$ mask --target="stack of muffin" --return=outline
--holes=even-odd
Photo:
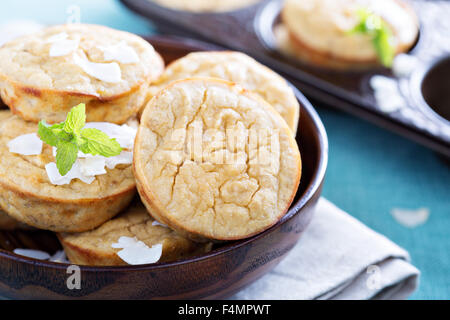
[[[0,95],[9,110],[0,110],[0,208],[0,228],[37,228],[56,232],[71,263],[87,265],[121,265],[171,261],[211,250],[211,242],[243,239],[264,231],[276,223],[287,211],[295,196],[301,176],[301,159],[295,136],[299,115],[299,105],[290,87],[281,77],[244,54],[233,52],[203,52],[191,54],[173,63],[166,70],[160,56],[149,43],[135,35],[94,25],[73,24],[48,28],[34,35],[19,38],[0,47]],[[49,123],[63,122],[71,108],[81,103],[86,105],[87,126],[104,129],[121,144],[123,151],[117,158],[103,159],[81,155],[67,175],[59,176],[51,171],[55,158],[55,149],[41,141],[37,135],[38,122],[44,120]],[[104,165],[99,169],[93,167],[97,160]]]

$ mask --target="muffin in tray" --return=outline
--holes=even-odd
[[[301,161],[298,147],[290,129],[281,116],[262,98],[234,83],[223,80],[210,78],[193,78],[174,82],[159,92],[149,103],[144,111],[135,141],[133,166],[139,192],[144,203],[152,216],[160,222],[197,241],[214,240],[233,240],[246,238],[259,233],[274,225],[287,211],[297,191],[301,174]]]
[[[155,94],[161,89],[166,86],[172,81],[192,77],[211,77],[223,79],[237,83],[248,89],[253,91],[259,95],[275,108],[277,112],[281,115],[295,134],[299,119],[300,107],[292,89],[282,77],[270,69],[259,63],[251,57],[239,52],[198,52],[192,53],[170,64],[160,78],[151,86],[149,91],[150,95]]]
[[[28,134],[32,135],[37,132],[37,124],[25,121],[17,116],[11,115],[10,111],[0,111],[0,152],[2,156],[0,160],[0,207],[11,217],[32,227],[60,232],[79,232],[93,229],[113,217],[129,204],[135,193],[135,181],[133,176],[131,164],[116,165],[114,169],[106,169],[105,174],[93,177],[87,181],[76,179],[64,184],[55,184],[49,177],[47,168],[55,159],[52,147],[42,143],[41,151],[33,155],[24,155],[28,148],[35,148],[40,140],[36,137],[37,141],[26,144],[19,145],[25,152],[21,153],[11,151],[11,141]]]
[[[138,112],[145,99],[145,93],[150,83],[160,75],[164,67],[162,59],[149,43],[135,35],[101,26],[77,24],[68,24],[47,28],[35,34],[18,38],[7,43],[0,48],[0,94],[3,101],[13,112],[28,121],[37,122],[44,118],[50,123],[62,122],[72,106],[82,103],[87,105],[87,121],[103,121],[121,124]]]
[[[223,12],[232,11],[244,8],[253,5],[263,0],[147,0],[153,2],[154,2],[162,6],[177,10],[196,12]]]
[[[304,61],[318,66],[342,69],[364,68],[387,64],[380,55],[379,50],[387,50],[379,47],[383,37],[389,37],[383,46],[390,45],[392,54],[407,52],[414,44],[418,36],[419,28],[418,18],[413,10],[408,4],[401,0],[285,0],[282,12],[282,24],[275,28],[275,33],[281,49]],[[361,22],[363,15],[372,15],[363,26],[364,29],[371,28],[384,28],[384,34],[373,31],[358,32],[354,30]]]
[[[211,248],[211,244],[199,244],[186,239],[164,225],[158,224],[149,215],[142,203],[136,201],[128,210],[94,230],[82,233],[62,233],[57,235],[69,259],[72,263],[83,265],[102,266],[112,266],[127,265],[127,259],[122,259],[118,254],[121,250],[114,247],[116,243],[120,242],[122,237],[130,238],[142,242],[150,248],[156,245],[162,245],[162,251],[160,257],[159,262],[163,262],[174,261],[194,255],[207,252]]]

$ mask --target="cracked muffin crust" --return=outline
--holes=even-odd
[[[265,230],[276,223],[287,211],[296,194],[301,174],[301,161],[298,147],[287,124],[271,106],[257,95],[231,82],[209,78],[193,78],[174,82],[157,94],[145,108],[135,142],[133,166],[139,193],[150,214],[160,222],[197,241],[208,239],[219,240],[235,240],[249,237]]]
[[[4,102],[16,114],[28,121],[38,122],[42,118],[51,123],[64,121],[70,107],[82,103],[86,103],[87,121],[103,121],[121,124],[138,112],[145,100],[145,94],[150,83],[162,73],[164,66],[163,60],[148,42],[135,35],[101,26],[77,24],[68,24],[47,28],[35,34],[18,38],[0,47],[0,95]]]
[[[188,0],[190,1],[182,0],[147,0],[154,2],[158,4],[172,9],[179,10],[195,12],[223,12],[236,10],[244,8],[252,5],[256,3],[262,1],[260,0],[199,0]]]
[[[116,243],[120,237],[131,237],[143,242],[149,247],[158,244],[162,244],[163,248],[160,262],[166,262],[173,261],[199,254],[208,252],[211,248],[211,244],[198,244],[181,236],[174,231],[164,226],[157,225],[153,225],[154,220],[148,213],[142,203],[135,203],[125,212],[94,230],[82,233],[59,233],[58,237],[71,263],[83,265],[100,266],[113,266],[128,265],[116,253],[121,250],[112,248],[112,244]]]
[[[302,60],[321,66],[336,68],[364,68],[379,65],[378,57],[370,36],[359,34],[350,34],[349,32],[358,22],[357,9],[366,8],[378,15],[390,26],[393,34],[395,52],[400,53],[408,51],[417,39],[419,28],[418,18],[412,8],[402,0],[311,0],[307,1],[299,0],[285,0],[282,12],[282,20],[284,24],[275,32],[281,48]]]
[[[193,77],[210,77],[223,79],[237,83],[249,90],[251,90],[258,94],[276,109],[288,124],[294,134],[296,133],[300,114],[300,107],[293,91],[285,80],[279,75],[270,69],[245,54],[238,52],[197,52],[191,53],[169,65],[158,80],[150,87],[149,94],[155,94],[161,89],[176,80]]]
[[[37,132],[37,124],[25,121],[16,116],[11,115],[10,111],[0,111],[0,145],[0,203],[0,207],[13,218],[30,226],[58,232],[79,232],[93,229],[113,217],[129,204],[135,193],[135,183],[131,165],[120,165],[111,170],[107,168],[107,174],[97,176],[90,185],[75,179],[68,185],[52,185],[46,173],[45,165],[56,160],[51,146],[44,144],[40,155],[26,156],[10,152],[7,143],[18,136],[25,134]]]

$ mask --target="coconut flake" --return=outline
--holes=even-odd
[[[370,85],[374,92],[374,96],[376,100],[377,104],[381,111],[389,113],[397,111],[403,108],[406,104],[404,99],[398,88],[396,80],[384,76],[376,75],[370,79]]]
[[[93,77],[102,81],[110,83],[117,83],[121,81],[121,71],[120,67],[116,62],[108,63],[97,63],[89,61],[84,54],[82,58],[78,54],[74,54],[74,63],[78,65],[84,72]]]
[[[393,62],[392,70],[395,76],[400,77],[408,77],[417,67],[419,63],[419,59],[411,55],[405,54],[400,54],[395,57],[395,58]]]
[[[75,40],[65,39],[66,40],[61,40],[53,43],[51,47],[50,46],[49,56],[52,57],[58,57],[67,55],[71,53],[77,49],[79,45],[79,40]]]
[[[71,169],[65,176],[61,176],[58,170],[55,162],[48,163],[45,167],[48,176],[51,183],[55,185],[63,185],[70,184],[73,179],[78,179],[87,184],[91,184],[95,180],[95,176],[86,176],[81,172],[81,168],[80,159],[77,160],[73,165]]]
[[[37,155],[41,154],[42,150],[43,143],[35,132],[30,134],[27,134],[19,136],[13,139],[8,142],[9,152],[15,153],[27,156],[32,155]]]
[[[122,151],[119,155],[111,157],[105,158],[106,166],[109,169],[114,169],[117,165],[124,164],[132,164],[133,160],[133,152],[126,151]]]
[[[425,224],[428,219],[431,211],[427,208],[420,208],[416,210],[412,210],[396,208],[391,209],[391,214],[397,222],[406,227],[410,228],[414,228],[421,225]]]
[[[103,52],[105,61],[117,61],[124,64],[135,63],[139,62],[139,58],[135,50],[124,41],[122,41],[114,45],[111,45],[106,47],[100,46],[99,47]]]
[[[107,173],[105,169],[106,162],[105,157],[94,156],[92,157],[88,157],[81,159],[79,159],[80,167],[80,171],[82,175],[87,176],[93,176],[102,175]]]
[[[13,251],[15,254],[30,258],[32,258],[40,260],[48,260],[50,257],[50,255],[46,252],[38,250],[30,249],[26,249],[16,248],[18,249],[14,249]]]
[[[62,263],[70,263],[70,262],[67,257],[64,250],[58,250],[54,255],[49,258],[49,261],[53,262]]]
[[[155,221],[152,222],[152,226],[159,226],[163,227],[168,228],[168,226],[159,222],[155,220]]]
[[[160,260],[162,253],[162,244],[158,244],[154,245],[150,248],[144,243],[136,238],[126,237],[123,236],[118,239],[118,242],[111,245],[112,248],[121,249],[117,254],[122,260],[131,265],[149,264],[158,262]]]

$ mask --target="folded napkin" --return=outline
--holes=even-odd
[[[273,270],[262,278],[232,297],[233,299],[404,299],[408,297],[418,287],[419,270],[409,263],[410,259],[408,252],[398,246],[385,237],[375,232],[335,206],[323,197],[319,202],[312,222],[299,241],[286,258]]]

